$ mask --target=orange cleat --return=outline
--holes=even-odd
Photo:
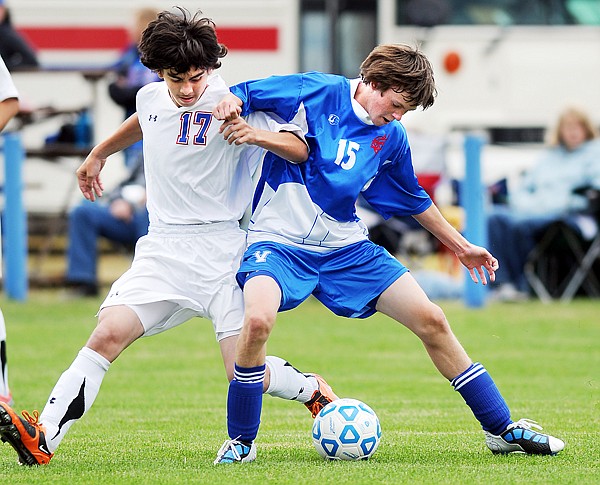
[[[310,400],[304,403],[311,413],[314,419],[320,411],[328,404],[333,401],[339,399],[332,389],[320,375],[316,374],[306,374],[304,375],[314,377],[317,381],[319,389],[315,390]]]
[[[14,411],[8,404],[0,402],[0,437],[3,442],[8,442],[16,451],[21,464],[30,466],[43,464],[47,464],[54,455],[48,451],[45,435],[46,430],[43,425],[38,424],[39,412],[35,410],[32,417],[26,410],[22,412],[23,418],[17,415]]]

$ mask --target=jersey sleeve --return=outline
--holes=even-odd
[[[394,159],[385,163],[366,189],[362,191],[363,198],[381,215],[386,219],[395,216],[399,217],[420,214],[431,206],[433,202],[428,194],[419,184],[413,168],[410,152],[410,148],[406,147],[405,151]]]
[[[280,132],[284,131],[293,133],[306,143],[306,141],[302,129],[298,126],[292,123],[288,123],[274,113],[270,112],[256,112],[249,114],[246,118],[247,122],[252,126],[259,129],[268,130],[274,132]]]
[[[297,112],[300,103],[299,99],[302,92],[302,75],[290,75],[286,76],[273,76],[263,79],[244,82],[233,86],[229,90],[243,101],[242,117],[254,111],[269,111],[281,117],[284,122],[292,120]]]
[[[257,129],[266,130],[273,132],[282,132],[280,131],[292,132],[306,144],[307,143],[301,129],[297,126],[290,123],[286,123],[273,113],[269,112],[255,112],[246,116],[246,120],[248,124]],[[244,156],[248,161],[251,173],[255,173],[261,162],[266,151],[262,148],[254,145],[245,145],[243,150]]]
[[[2,58],[0,56],[0,101],[12,98],[19,98],[17,89],[5,64]]]

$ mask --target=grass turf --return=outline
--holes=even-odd
[[[416,336],[380,314],[363,321],[335,317],[312,299],[294,311],[281,314],[269,343],[269,353],[284,357],[302,370],[322,373],[340,396],[362,399],[377,412],[384,432],[380,449],[369,462],[324,462],[315,451],[310,438],[311,417],[302,405],[265,396],[256,463],[239,466],[212,466],[215,453],[226,437],[225,407],[227,387],[219,351],[209,322],[196,319],[166,333],[134,343],[110,368],[94,406],[83,419],[74,425],[48,467],[18,467],[13,449],[7,444],[0,445],[0,484],[52,484],[301,483],[312,482],[346,484],[400,483],[449,484],[492,483],[598,483],[600,466],[600,369],[598,301],[579,300],[567,305],[532,302],[505,305],[491,304],[480,310],[467,309],[460,303],[442,303],[453,329],[473,359],[482,361],[498,384],[516,419],[526,417],[540,421],[546,431],[565,440],[567,448],[557,457],[493,456],[485,446],[481,429],[460,397],[436,371]],[[60,373],[67,368],[95,325],[98,299],[63,301],[57,292],[33,292],[25,304],[0,298],[8,329],[9,375],[17,409],[41,409]]]

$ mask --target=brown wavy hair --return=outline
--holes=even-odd
[[[383,44],[374,48],[360,66],[360,74],[364,83],[376,83],[377,89],[383,92],[390,89],[403,94],[407,102],[426,109],[433,105],[437,93],[432,66],[426,56],[417,48],[402,44]]]
[[[227,55],[227,47],[218,42],[214,22],[210,19],[201,17],[202,12],[198,11],[193,17],[185,8],[177,7],[179,13],[167,11],[160,12],[155,20],[149,23],[147,27],[143,32],[139,46],[140,60],[145,66],[154,71],[171,70],[177,73],[185,73],[194,68],[207,70],[220,68],[221,64],[220,59]]]

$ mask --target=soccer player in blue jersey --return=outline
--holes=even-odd
[[[383,45],[376,47],[362,63],[360,80],[319,73],[278,76],[237,84],[212,112],[219,119],[231,120],[255,111],[269,111],[302,128],[311,152],[305,163],[291,163],[271,154],[266,157],[255,195],[246,251],[237,278],[245,293],[245,323],[237,343],[235,369],[228,396],[228,433],[230,437],[219,450],[214,464],[254,461],[255,456],[262,401],[262,381],[265,371],[265,346],[279,311],[293,309],[312,294],[336,315],[363,319],[378,311],[405,325],[420,338],[435,366],[467,403],[485,432],[487,446],[495,453],[556,454],[564,448],[562,440],[534,431],[542,428],[526,418],[513,423],[507,404],[483,365],[470,359],[452,331],[442,310],[431,302],[404,265],[379,246],[369,241],[366,227],[356,215],[355,203],[360,193],[384,218],[411,215],[457,255],[475,283],[487,284],[486,271],[493,282],[499,262],[484,248],[471,244],[445,220],[415,177],[406,132],[400,121],[404,114],[419,107],[425,109],[433,105],[436,91],[431,64],[419,50],[403,45]]]

